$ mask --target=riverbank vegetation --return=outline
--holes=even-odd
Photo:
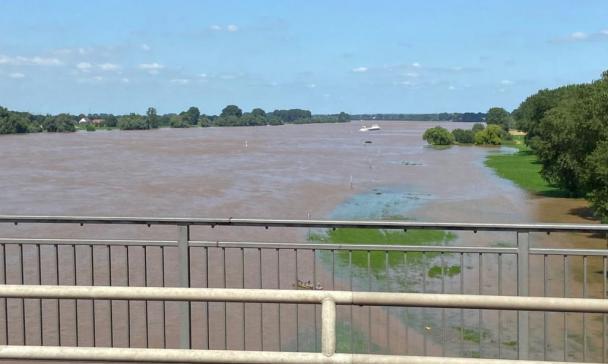
[[[590,83],[570,85],[553,89],[542,90],[527,98],[513,113],[518,128],[526,133],[525,143],[536,156],[541,166],[540,173],[545,180],[566,191],[571,196],[583,196],[589,200],[596,215],[608,221],[608,70],[602,74],[600,79]]]
[[[386,120],[409,121],[442,121],[465,122],[483,122],[486,118],[486,114],[478,112],[452,113],[445,113],[406,114],[404,113],[389,114],[385,113],[369,114],[356,114],[352,115],[352,120]]]
[[[342,112],[338,114],[322,115],[313,115],[310,110],[299,109],[277,110],[268,113],[260,108],[255,108],[250,112],[243,112],[237,105],[227,105],[220,115],[203,115],[198,108],[193,106],[182,112],[159,115],[154,107],[148,108],[145,114],[132,113],[125,115],[102,114],[74,115],[65,113],[56,115],[38,115],[25,112],[10,111],[0,106],[0,134],[9,134],[43,132],[73,132],[77,130],[93,131],[98,128],[109,129],[134,130],[145,130],[163,127],[181,128],[223,126],[251,126],[270,125],[349,122],[351,118],[349,114]]]
[[[506,145],[517,149],[516,153],[495,153],[488,155],[485,161],[485,165],[494,170],[498,176],[510,180],[522,188],[533,193],[545,196],[554,197],[564,197],[568,194],[559,188],[551,184],[543,178],[540,172],[542,167],[538,160],[538,157],[524,143],[524,137],[520,135],[513,137],[513,141]]]

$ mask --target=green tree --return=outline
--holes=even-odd
[[[454,135],[454,139],[457,143],[464,144],[473,144],[475,141],[475,137],[474,139],[475,134],[472,130],[454,129],[452,132],[453,137]]]
[[[500,145],[502,142],[501,136],[503,132],[502,128],[497,125],[488,125],[485,129],[476,133],[474,137],[475,141],[475,144],[482,145]]]
[[[195,125],[199,124],[200,112],[198,108],[193,106],[194,107],[191,107],[186,111],[181,114],[184,118],[184,122],[188,123],[190,125]]]
[[[505,131],[508,131],[510,126],[511,121],[511,117],[510,113],[503,108],[499,107],[493,107],[488,110],[486,118],[487,125],[491,125],[493,124],[501,126]]]
[[[150,129],[145,117],[134,113],[130,113],[132,114],[122,116],[118,118],[118,124],[117,122],[118,127],[122,130],[141,130]]]
[[[252,115],[260,117],[266,117],[266,113],[263,109],[259,108],[254,108],[251,112]]]
[[[234,105],[228,105],[222,110],[221,117],[235,117],[240,118],[243,114],[241,109],[238,106]]]
[[[450,145],[454,143],[454,137],[447,129],[438,126],[433,128],[427,129],[423,135],[423,140],[432,145]]]
[[[475,123],[472,128],[473,133],[478,133],[476,132],[481,131],[485,129],[485,128],[484,124],[480,123]]]
[[[149,107],[147,110],[146,115],[146,119],[148,126],[148,128],[158,128],[160,124],[160,120],[154,107]]]
[[[50,132],[73,132],[76,130],[75,126],[75,122],[74,117],[68,114],[65,113],[54,116],[47,116],[43,122],[42,126],[45,131]]]
[[[171,116],[170,121],[170,127],[173,128],[188,128],[190,125],[190,120],[187,116],[186,114],[182,113],[179,115],[175,115]]]

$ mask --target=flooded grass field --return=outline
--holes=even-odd
[[[420,137],[426,128],[439,124],[450,129],[464,126],[456,123],[381,122],[382,131],[359,132],[360,123],[295,125],[264,127],[169,129],[145,131],[98,131],[93,133],[12,135],[0,137],[0,203],[2,215],[43,215],[272,218],[291,219],[399,219],[440,222],[590,222],[583,200],[533,196],[495,174],[483,164],[487,153],[510,153],[510,148],[456,147],[440,150],[426,146]],[[292,288],[298,280],[320,283],[328,289],[459,293],[514,294],[514,261],[507,256],[500,262],[496,256],[471,254],[408,253],[322,252],[316,255],[205,250],[205,256],[193,259],[193,272],[202,267],[203,261],[225,262],[200,272],[192,285],[211,286]],[[344,351],[423,354],[421,353],[491,357],[515,357],[515,331],[505,330],[499,338],[497,324],[512,328],[515,314],[490,312],[481,317],[479,311],[363,308],[354,308],[355,312],[339,309],[338,347]],[[280,311],[275,306],[195,304],[210,311],[208,317],[193,311],[193,322],[200,326],[223,322],[226,328],[213,339],[194,329],[192,342],[205,341],[209,347],[243,347],[249,349],[283,349],[314,350],[317,313],[307,306],[295,311],[292,304]],[[216,228],[194,227],[192,240],[311,242],[424,245],[469,245],[514,246],[515,236],[502,233],[482,234],[423,231],[393,232],[370,230],[307,231],[292,229]],[[176,239],[176,230],[161,227],[87,226],[82,227],[2,225],[0,231],[5,238]],[[590,274],[582,274],[583,261],[569,261],[570,296],[580,295],[582,279],[587,279],[589,296],[602,296],[601,260],[584,263]],[[531,241],[534,246],[605,248],[606,238],[561,234],[536,234]],[[557,283],[549,287],[535,282],[546,273],[554,281],[567,271],[558,261],[548,266],[531,261],[531,294],[560,296],[564,293]],[[131,283],[150,283],[146,277],[142,282],[140,265],[149,264],[143,274],[157,277],[157,265],[147,262],[159,258],[156,251],[147,256],[114,248],[110,259],[121,261],[126,255],[135,260],[127,270]],[[103,259],[91,249],[91,262],[100,260],[97,272],[84,266],[72,276],[62,273],[66,284],[79,275],[103,282],[104,271],[118,277],[124,268],[103,266]],[[590,330],[601,331],[601,315],[588,315]],[[602,337],[588,341],[589,353],[597,353]],[[262,329],[269,337],[263,339],[240,328],[244,321],[251,332]],[[175,255],[162,256],[162,264],[174,264]],[[16,277],[9,257],[7,281]],[[77,250],[67,254],[61,259],[77,261]],[[571,346],[582,345],[573,330]],[[277,336],[274,322],[284,316]],[[42,260],[49,259],[54,252],[44,250]],[[556,345],[549,354],[557,357],[560,350]],[[569,330],[579,329],[576,316]],[[547,329],[536,324],[531,331]],[[294,330],[294,314],[300,326]],[[537,348],[547,344],[533,341]],[[98,340],[108,333],[98,332]],[[451,344],[440,347],[442,340]]]

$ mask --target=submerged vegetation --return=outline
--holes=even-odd
[[[415,230],[407,231],[376,229],[350,228],[341,228],[333,230],[329,230],[324,233],[311,234],[310,240],[327,243],[338,244],[353,244],[352,254],[342,251],[335,254],[345,265],[352,261],[352,265],[360,268],[369,269],[375,272],[382,271],[388,267],[402,265],[405,258],[408,264],[420,264],[424,258],[432,258],[438,253],[408,252],[406,257],[402,252],[370,252],[357,250],[357,245],[437,245],[446,243],[456,238],[455,233],[438,230]]]

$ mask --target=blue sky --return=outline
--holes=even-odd
[[[530,0],[442,1],[142,1],[51,1],[1,0],[0,5],[0,106],[40,113],[81,112],[143,113],[148,106],[154,106],[162,113],[180,111],[195,105],[204,113],[217,113],[227,104],[237,104],[247,111],[256,106],[266,109],[301,107],[320,113],[484,111],[493,105],[513,109],[527,96],[542,88],[597,79],[608,66],[608,4],[607,0],[593,1]]]

